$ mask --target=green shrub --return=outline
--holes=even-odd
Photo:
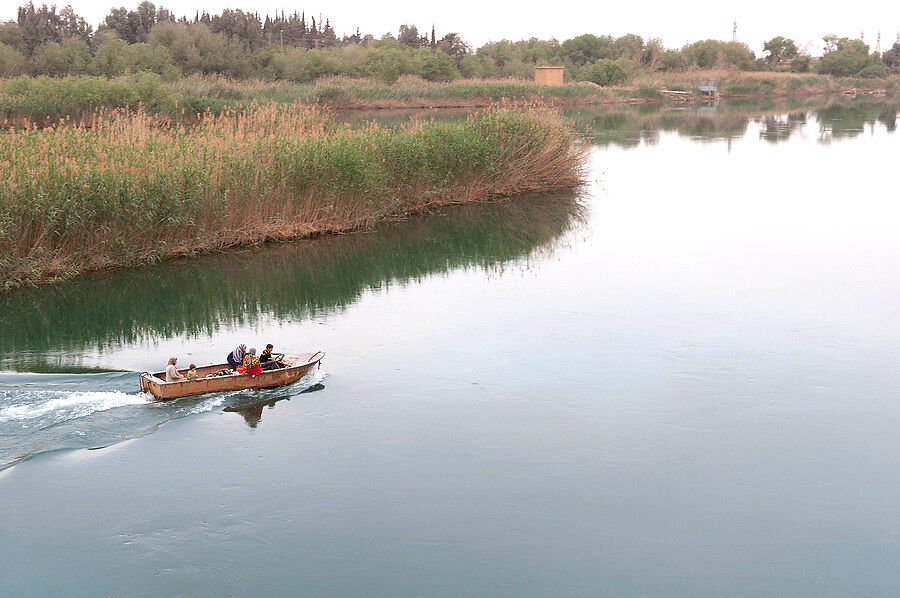
[[[43,44],[36,49],[32,62],[32,71],[38,75],[61,76],[87,74],[90,68],[92,58],[89,46],[79,38],[66,38],[61,43],[51,42]]]
[[[826,43],[826,51],[818,62],[818,72],[840,76],[846,76],[857,75],[865,77],[882,76],[888,71],[878,55],[868,53],[869,47],[861,40],[853,40],[846,38],[839,39],[834,36],[826,36],[824,39]]]
[[[49,117],[56,118],[87,113],[98,107],[119,108],[136,108],[143,103],[151,111],[175,114],[175,96],[164,87],[159,76],[151,73],[143,73],[133,77],[113,80],[98,77],[76,76],[57,79],[44,76],[35,78],[24,77],[0,82],[0,114],[11,114],[22,112],[38,117]]]
[[[726,90],[727,92],[733,94],[738,94],[740,95],[754,93],[760,90],[760,86],[755,82],[750,83],[738,84],[730,86]]]
[[[627,81],[629,74],[626,68],[620,63],[614,60],[602,59],[598,59],[587,67],[585,79],[602,86],[622,84]]]
[[[889,72],[889,68],[882,63],[871,61],[869,64],[859,71],[858,76],[865,78],[885,77]]]
[[[0,43],[0,77],[7,78],[16,77],[25,74],[26,70],[26,60],[24,54],[12,46]]]
[[[658,98],[662,95],[659,89],[655,87],[645,84],[641,84],[638,88],[632,97],[647,99],[654,99]]]
[[[798,73],[807,73],[810,69],[811,59],[809,55],[801,54],[792,59],[790,64],[790,68],[791,72]]]
[[[446,54],[442,52],[434,52],[426,48],[422,48],[418,51],[422,61],[421,76],[428,81],[448,81],[459,77],[459,72],[454,64],[452,59]]]

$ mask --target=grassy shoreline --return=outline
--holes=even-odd
[[[349,231],[445,205],[575,186],[582,183],[585,151],[565,126],[543,108],[500,107],[471,115],[462,123],[417,122],[394,130],[371,125],[357,130],[343,124],[315,105],[275,103],[203,116],[191,127],[163,122],[145,111],[97,112],[88,126],[31,127],[0,134],[0,289],[73,276],[84,271],[158,261],[165,258],[258,243]]]
[[[185,77],[169,83],[152,74],[107,79],[98,77],[30,78],[0,79],[0,118],[5,126],[22,125],[28,121],[44,125],[66,118],[83,119],[98,108],[141,108],[170,120],[190,120],[207,111],[217,114],[227,110],[272,102],[289,104],[298,101],[339,110],[358,109],[485,108],[501,101],[533,101],[559,107],[637,102],[700,101],[701,97],[695,93],[687,98],[666,92],[696,92],[699,79],[717,78],[722,98],[800,97],[844,93],[893,93],[900,90],[900,76],[877,78],[834,77],[830,75],[708,70],[704,71],[647,74],[635,76],[627,86],[601,87],[586,83],[557,86],[539,86],[525,80],[465,80],[448,83],[430,83],[414,77],[404,77],[395,84],[385,84],[366,79],[327,78],[308,84],[254,80],[233,80],[216,77]]]

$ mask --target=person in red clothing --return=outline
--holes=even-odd
[[[260,374],[262,371],[259,358],[256,354],[256,348],[250,348],[244,357],[243,366],[244,373],[254,376]]]

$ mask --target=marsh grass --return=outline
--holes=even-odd
[[[664,90],[681,91],[697,90],[699,80],[715,78],[718,82],[720,93],[726,96],[793,96],[838,93],[849,88],[855,88],[861,90],[881,90],[893,88],[898,76],[892,76],[884,79],[874,78],[839,78],[811,73],[749,72],[721,69],[712,70],[669,72],[645,73],[636,75],[628,87],[639,89],[643,86]]]
[[[145,111],[97,110],[84,126],[27,127],[0,135],[0,286],[6,288],[105,267],[137,263],[233,246],[363,228],[387,218],[400,217],[441,205],[573,186],[582,182],[584,149],[545,107],[502,106],[471,114],[461,123],[415,122],[393,130],[372,124],[357,129],[338,123],[322,108],[297,102],[202,113],[194,126],[169,123]]]
[[[659,99],[653,90],[695,91],[700,78],[717,78],[722,94],[734,96],[796,96],[839,92],[846,89],[869,90],[895,89],[897,75],[884,79],[837,78],[826,75],[762,72],[758,73],[724,70],[637,73],[627,86],[608,87],[580,84],[542,87],[521,79],[489,80],[461,80],[449,83],[436,83],[405,75],[391,85],[372,80],[341,77],[328,77],[304,84],[283,81],[235,80],[219,77],[190,76],[169,83],[150,73],[112,79],[84,76],[0,79],[0,119],[7,125],[22,125],[26,120],[47,126],[63,118],[85,122],[98,107],[142,109],[169,120],[190,122],[208,111],[216,114],[257,104],[301,102],[327,106],[333,109],[447,108],[486,107],[501,101],[532,101],[560,106],[603,104],[626,102],[632,98]]]
[[[8,120],[52,121],[61,118],[84,118],[100,107],[142,109],[171,120],[207,112],[220,113],[226,110],[273,102],[292,103],[298,100],[308,104],[327,105],[334,109],[356,108],[486,107],[500,101],[539,101],[546,104],[588,104],[608,101],[610,94],[603,89],[581,85],[541,86],[522,80],[465,80],[449,83],[433,83],[407,75],[394,84],[383,84],[369,79],[323,78],[314,83],[300,84],[281,81],[233,80],[217,77],[185,77],[173,82],[166,82],[152,74],[145,73],[137,76],[111,79],[86,76],[71,76],[57,79],[46,77],[22,77],[0,81],[0,115]]]

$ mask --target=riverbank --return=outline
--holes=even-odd
[[[480,108],[505,100],[535,101],[554,106],[583,106],[634,102],[697,101],[704,99],[698,91],[699,79],[716,79],[721,98],[803,97],[841,93],[892,93],[900,88],[900,75],[881,78],[833,77],[829,75],[708,70],[685,72],[665,72],[636,75],[627,85],[604,87],[582,82],[558,86],[539,86],[521,79],[493,80],[464,80],[448,83],[431,83],[409,75],[390,85],[368,79],[324,78],[313,83],[301,84],[282,81],[236,80],[214,77],[185,77],[169,83],[152,74],[113,78],[78,76],[55,79],[46,77],[0,80],[0,116],[6,125],[25,125],[28,121],[44,125],[57,123],[61,119],[86,119],[98,108],[140,108],[173,121],[190,121],[206,111],[217,113],[254,104],[303,102],[308,104],[325,105],[336,110],[373,109]]]
[[[678,101],[686,98],[673,94],[667,96],[667,92],[680,92],[693,95],[685,99],[701,100],[707,98],[697,90],[700,80],[715,80],[719,97],[727,99],[744,98],[800,98],[828,94],[855,94],[891,93],[900,89],[900,76],[896,75],[880,78],[840,77],[811,73],[765,72],[747,72],[719,69],[691,72],[662,72],[640,75],[634,78],[630,85],[621,89],[633,92],[631,97]]]
[[[85,271],[151,262],[170,257],[251,244],[361,229],[386,219],[401,217],[445,205],[575,186],[583,181],[584,149],[557,118],[543,108],[496,107],[454,123],[418,122],[390,130],[372,124],[360,129],[351,128],[314,105],[272,104],[202,116],[192,127],[170,125],[146,112],[97,112],[87,127],[69,126],[21,129],[0,136],[0,160],[4,174],[0,189],[0,289],[72,276]]]

